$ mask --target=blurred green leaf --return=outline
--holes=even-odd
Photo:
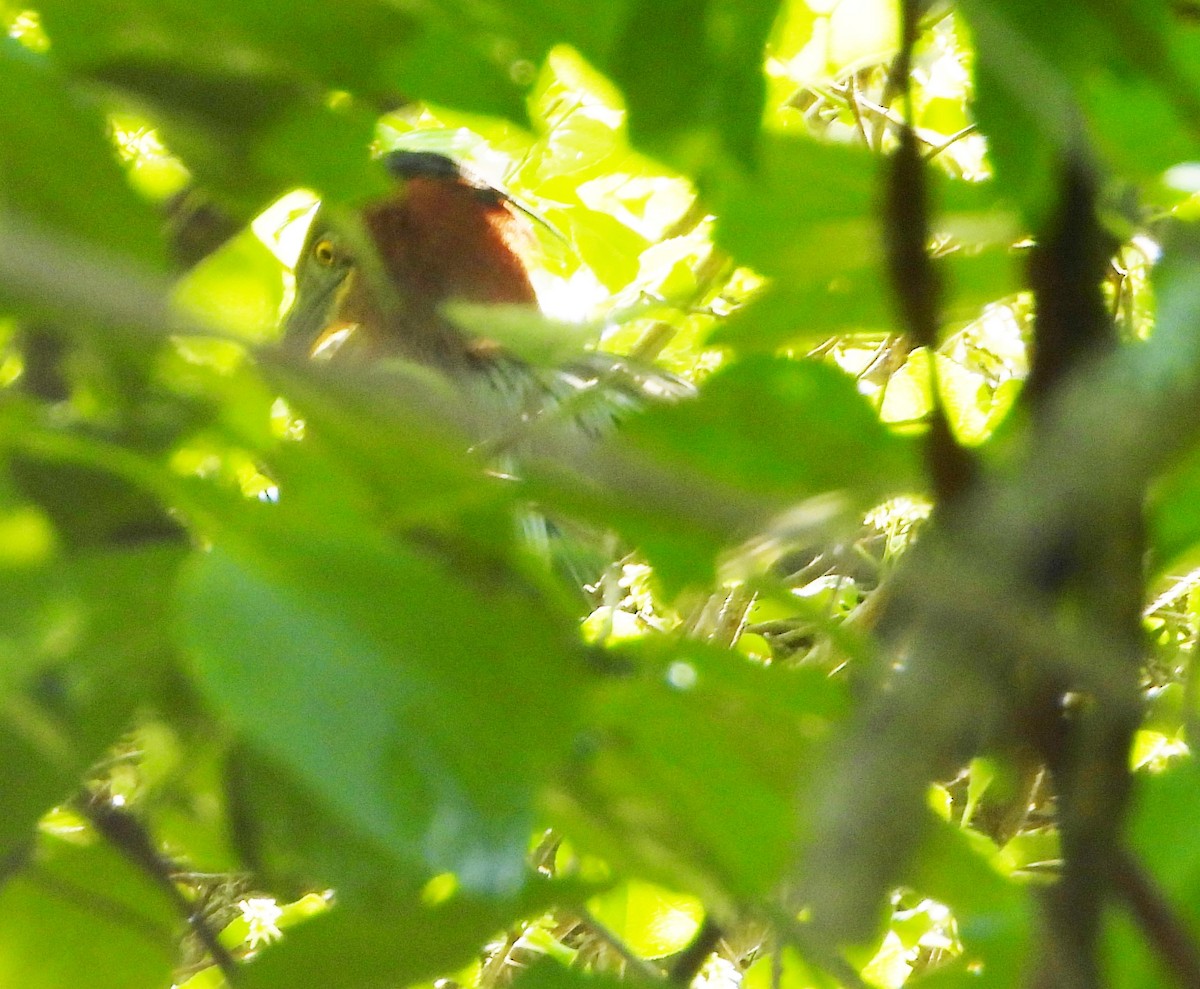
[[[1011,871],[1027,870],[1035,868],[1045,869],[1061,860],[1061,844],[1058,833],[1049,827],[1044,829],[1024,831],[1010,839],[1000,851],[996,861]]]
[[[831,365],[755,356],[726,367],[705,382],[697,399],[653,407],[626,420],[619,434],[584,457],[584,478],[563,470],[562,465],[539,460],[531,464],[523,488],[531,496],[566,513],[618,531],[647,555],[664,585],[673,593],[711,580],[720,553],[765,536],[772,545],[798,537],[817,541],[834,536],[885,496],[909,492],[922,485],[914,444],[884,427],[848,376]],[[806,426],[817,419],[828,426],[812,433]]]
[[[429,869],[419,861],[402,861],[388,848],[346,819],[346,814],[300,780],[285,761],[274,758],[245,743],[233,748],[224,764],[223,793],[229,812],[230,838],[244,868],[251,869],[268,888],[298,896],[311,889],[336,888],[340,905],[375,908],[400,896],[415,896],[429,878]]]
[[[180,540],[183,524],[164,506],[196,508],[183,493],[185,484],[162,463],[164,449],[207,416],[207,409],[199,402],[173,400],[153,394],[144,376],[148,348],[130,348],[128,339],[106,341],[114,353],[102,356],[83,351],[94,363],[76,362],[86,367],[85,385],[106,404],[110,415],[122,428],[88,428],[78,424],[67,424],[32,401],[21,400],[10,393],[7,402],[0,403],[0,444],[9,451],[6,480],[47,515],[64,547],[73,550],[90,550],[155,541]]]
[[[1200,766],[1191,757],[1173,763],[1167,771],[1142,777],[1130,818],[1129,831],[1131,846],[1193,932],[1200,933],[1200,847],[1193,840],[1189,823],[1200,810]]]
[[[732,346],[740,351],[772,351],[784,346],[813,347],[833,334],[877,331],[895,332],[897,325],[893,302],[876,269],[869,268],[842,273],[824,284],[781,281],[772,283],[746,306],[718,325],[709,338],[712,344]],[[1010,252],[996,248],[976,253],[956,251],[936,260],[949,289],[942,311],[944,324],[951,325],[976,319],[984,306],[1016,291],[1019,286]]]
[[[1129,833],[1132,851],[1145,866],[1168,907],[1190,933],[1193,944],[1200,935],[1200,855],[1190,823],[1200,811],[1200,768],[1192,756],[1172,763],[1166,772],[1142,775],[1130,818]],[[1153,989],[1175,983],[1163,970],[1161,961],[1150,953],[1143,934],[1125,916],[1111,919],[1105,935],[1105,956],[1113,984],[1148,986]]]
[[[183,555],[179,548],[152,548],[96,551],[34,569],[0,569],[0,765],[0,789],[5,793],[5,812],[0,820],[0,857],[30,838],[37,818],[70,795],[82,773],[127,730],[136,707],[156,696],[173,655],[166,629],[168,590]]]
[[[701,128],[712,129],[727,149],[747,163],[754,159],[765,102],[764,47],[779,7],[779,0],[638,0],[630,12],[611,64],[612,76],[624,92],[631,109],[631,133],[635,143],[654,149],[670,148],[670,143],[692,137],[691,132]]]
[[[1137,161],[1143,175],[1152,161],[1170,165],[1166,151],[1184,146],[1181,128],[1194,138],[1200,130],[1200,78],[1196,71],[1194,29],[1171,25],[1171,5],[1166,1],[1095,3],[1081,0],[1049,5],[1020,0],[967,0],[961,5],[976,37],[980,55],[977,63],[975,113],[988,140],[998,182],[1012,201],[1020,205],[1030,226],[1037,227],[1047,206],[1058,166],[1066,154],[1085,155],[1091,129],[1097,129],[1098,146],[1123,166]],[[1149,141],[1148,124],[1160,124]]]
[[[1155,572],[1163,573],[1188,551],[1200,543],[1200,449],[1189,452],[1165,477],[1159,479],[1151,490],[1149,505],[1150,540]]]
[[[567,228],[572,246],[582,260],[605,286],[614,291],[627,286],[638,274],[640,254],[649,246],[646,238],[615,218],[599,211],[576,208],[569,211],[570,224]],[[556,213],[549,212],[546,219],[553,220]]]
[[[921,484],[914,445],[884,428],[850,376],[827,363],[755,356],[725,367],[705,382],[696,400],[652,409],[627,425],[630,440],[665,464],[676,464],[733,486],[796,501],[825,492],[843,492],[864,510],[887,494],[901,493]],[[813,421],[823,424],[820,430],[810,428]]]
[[[588,839],[620,868],[705,898],[762,895],[782,878],[795,848],[798,792],[832,720],[841,715],[845,699],[839,686],[818,671],[767,670],[749,666],[740,655],[686,640],[673,648],[651,641],[621,650],[642,671],[636,678],[610,682],[589,710],[583,745],[553,804],[568,833]]]
[[[1164,195],[1159,185],[1165,171],[1174,165],[1194,160],[1197,139],[1194,129],[1190,129],[1181,122],[1175,108],[1157,86],[1145,80],[1133,80],[1101,75],[1086,80],[1085,103],[1089,119],[1093,122],[1092,136],[1098,150],[1121,177],[1139,183],[1143,195],[1152,200]],[[1175,200],[1182,195],[1174,192]]]
[[[248,230],[236,236],[191,270],[179,286],[176,296],[183,306],[217,326],[227,327],[255,341],[274,338],[282,299],[282,289],[278,262],[262,242]],[[205,390],[214,388],[215,382],[205,382]]]
[[[520,882],[535,790],[568,745],[578,696],[571,688],[581,669],[571,626],[551,608],[537,609],[538,596],[501,562],[453,555],[452,544],[422,550],[388,542],[369,530],[299,531],[263,514],[256,525],[226,534],[188,573],[181,599],[183,630],[205,690],[252,744],[281,766],[349,830],[405,867],[454,872],[473,891],[509,892]]]
[[[875,214],[878,159],[865,149],[820,143],[808,138],[774,136],[764,139],[757,171],[724,175],[713,197],[718,242],[739,260],[766,275],[787,278],[793,287],[800,281],[825,283],[842,272],[857,270],[882,258]]]
[[[0,983],[32,989],[74,989],[83,985],[97,989],[159,989],[169,983],[177,952],[179,921],[164,893],[109,846],[98,844],[77,845],[43,836],[30,860],[18,874],[8,877],[0,891]]]
[[[632,972],[627,972],[619,979],[610,975],[592,972],[585,972],[577,968],[567,968],[548,958],[538,960],[514,980],[514,989],[618,989],[623,986],[632,989],[645,989],[650,985],[656,984]]]
[[[1112,985],[1127,986],[1137,986],[1141,989],[1169,989],[1178,985],[1176,977],[1165,969],[1158,957],[1150,950],[1142,933],[1126,913],[1111,913],[1107,916],[1103,937],[1103,959],[1105,975]]]
[[[717,224],[717,241],[744,264],[781,281],[784,291],[794,292],[809,285],[827,289],[837,277],[865,280],[883,263],[883,243],[878,214],[879,157],[861,147],[822,143],[807,137],[773,135],[763,139],[760,168],[752,172],[726,171],[719,176],[712,198]],[[994,275],[998,251],[986,252],[987,264],[966,259],[984,247],[1006,249],[1021,233],[1003,207],[992,183],[968,183],[949,180],[937,183],[932,228],[955,243],[970,245],[970,253],[951,262],[963,289],[980,290]]]
[[[779,953],[757,958],[746,971],[743,983],[746,989],[837,989],[839,982],[816,966],[808,964],[793,948],[783,948]]]
[[[263,355],[265,378],[285,395],[294,414],[304,421],[305,446],[288,445],[275,452],[273,472],[297,506],[333,518],[370,510],[394,521],[457,513],[465,505],[505,504],[511,493],[483,474],[479,461],[466,453],[470,439],[465,427],[486,418],[491,429],[507,429],[513,415],[491,418],[483,409],[486,387],[478,405],[460,401],[445,380],[418,367],[397,367],[393,373],[366,373]]]
[[[652,959],[662,958],[682,951],[695,936],[704,917],[704,906],[694,897],[674,893],[649,883],[633,881],[624,883],[590,901],[588,905],[589,913],[639,956]]]
[[[1023,975],[1035,906],[1029,890],[998,872],[992,862],[996,850],[987,840],[939,820],[928,829],[926,839],[906,881],[921,893],[951,908],[964,947],[961,955],[911,983],[915,986],[941,988],[977,986],[983,989],[1006,989],[1018,983]]]
[[[287,31],[282,31],[279,6],[267,0],[215,0],[201,7],[181,1],[122,0],[116,3],[50,0],[39,7],[57,59],[79,70],[106,75],[126,69],[178,66],[184,72],[198,70],[194,78],[276,78],[321,83],[323,87],[361,90],[368,96],[386,93],[384,56],[419,30],[419,23],[394,5],[360,0],[335,6],[301,0],[287,10]],[[221,104],[208,108],[215,116],[222,115]]]
[[[310,0],[290,4],[282,31],[279,6],[270,0],[215,0],[200,7],[184,2],[49,0],[39,8],[52,41],[53,57],[74,72],[120,90],[158,116],[170,143],[202,177],[232,196],[265,198],[299,184],[312,184],[342,200],[379,190],[364,155],[343,157],[339,168],[328,165],[354,148],[365,152],[374,116],[411,100],[422,99],[484,113],[523,119],[523,92],[552,46],[565,41],[599,62],[610,50],[625,4],[473,2],[403,8],[380,0],[362,0],[336,5]],[[358,102],[332,111],[325,103],[329,91],[348,91]]]
[[[100,110],[77,93],[46,59],[33,54],[11,39],[0,38],[0,99],[7,109],[0,117],[0,210],[13,211],[23,222],[34,223],[48,233],[109,252],[126,263],[132,261],[152,269],[165,270],[167,259],[153,209],[133,192],[117,162],[115,150],[105,134],[105,120]],[[26,298],[26,304],[41,301]]]

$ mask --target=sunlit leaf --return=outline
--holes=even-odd
[[[113,848],[94,843],[81,847],[64,841],[43,837],[22,870],[7,878],[0,895],[0,981],[36,989],[60,989],[85,985],[103,989],[159,989],[169,983],[176,950],[179,919],[161,889]]]
[[[641,957],[659,958],[681,952],[695,935],[703,919],[703,905],[693,897],[679,895],[647,883],[631,882],[615,888],[590,901],[588,905],[590,913]]]

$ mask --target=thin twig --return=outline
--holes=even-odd
[[[853,76],[850,81],[850,108],[856,124],[865,146],[870,150],[879,150],[873,146],[871,139],[867,132],[858,99],[859,93],[857,82],[857,76]]]
[[[976,132],[978,128],[976,124],[972,123],[964,127],[949,137],[942,143],[931,148],[925,155],[924,159],[927,163],[947,150],[953,145],[966,137]]]

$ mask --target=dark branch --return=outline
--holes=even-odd
[[[699,973],[705,962],[715,949],[722,936],[720,928],[710,917],[706,916],[694,938],[672,964],[668,974],[668,981],[686,989]]]
[[[1186,989],[1200,989],[1200,950],[1189,931],[1148,872],[1130,853],[1126,852],[1119,857],[1114,870],[1115,893],[1127,908],[1146,939],[1162,961],[1174,974],[1178,984]]]
[[[238,974],[237,964],[230,953],[220,942],[217,935],[183,895],[172,878],[174,867],[157,851],[149,834],[140,822],[130,814],[102,801],[85,801],[80,802],[80,809],[100,834],[136,866],[143,870],[160,888],[187,923],[230,985],[236,985]]]

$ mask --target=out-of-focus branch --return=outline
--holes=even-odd
[[[99,802],[81,802],[80,809],[100,834],[115,848],[148,876],[167,897],[201,943],[230,986],[237,985],[238,967],[231,954],[220,942],[216,933],[181,893],[172,877],[173,867],[157,851],[149,834],[135,817],[126,812]]]
[[[1200,989],[1200,950],[1193,936],[1144,867],[1129,852],[1124,852],[1115,864],[1115,883],[1117,895],[1129,910],[1135,922],[1166,967],[1174,973],[1179,985],[1185,989]]]
[[[1082,533],[1119,532],[1150,481],[1200,435],[1200,288],[1193,276],[1200,263],[1200,230],[1174,228],[1157,271],[1159,312],[1155,335],[1149,342],[1129,345],[1072,374],[1047,400],[1036,438],[1008,458],[957,509],[953,525],[930,531],[903,562],[891,587],[891,603],[884,627],[894,668],[887,685],[854,720],[830,769],[804,871],[803,902],[814,904],[814,920],[836,941],[854,940],[919,838],[925,787],[979,751],[1011,742],[1031,708],[1067,689],[1080,691],[1109,718],[1125,722],[1138,718],[1136,683],[1130,693],[1128,644],[1114,641],[1107,628],[1063,621],[1055,598],[1039,588],[1055,578],[1063,548]]]
[[[164,205],[165,230],[173,261],[181,273],[191,269],[217,250],[241,230],[249,218],[234,216],[198,187],[190,186],[168,198]]]

